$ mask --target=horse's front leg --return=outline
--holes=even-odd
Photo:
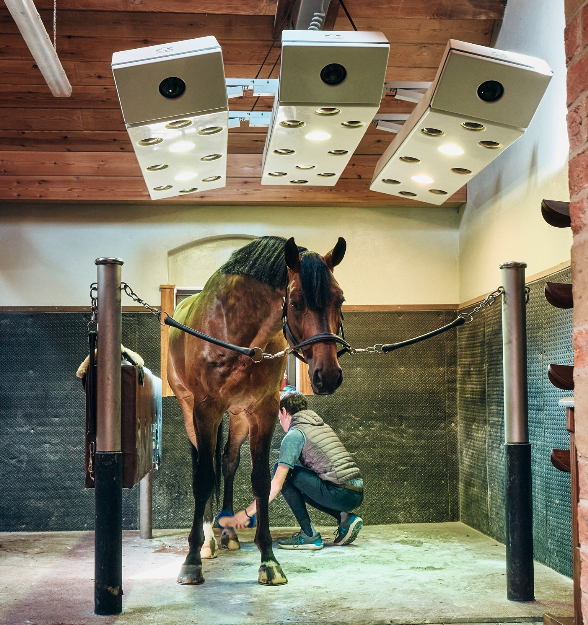
[[[235,475],[240,462],[240,450],[249,433],[249,425],[244,411],[233,413],[229,411],[229,433],[227,442],[223,453],[222,462],[222,469],[224,481],[223,508],[226,512],[234,513],[233,504],[233,488]],[[240,545],[236,531],[233,528],[227,527],[223,529],[220,541],[221,548],[232,550],[240,549]]]
[[[257,529],[255,537],[255,542],[261,553],[261,565],[259,569],[258,582],[267,585],[278,585],[287,583],[287,579],[280,565],[274,555],[272,547],[272,539],[269,528],[269,507],[268,503],[271,483],[269,464],[269,455],[271,440],[275,424],[275,414],[259,415],[255,427],[251,426],[250,435],[250,443],[253,466],[251,477],[253,493],[256,501],[257,517]]]
[[[214,489],[214,470],[213,451],[215,447],[218,424],[210,423],[213,417],[195,409],[194,418],[197,444],[196,459],[192,483],[195,508],[193,523],[189,538],[189,552],[182,566],[177,582],[181,584],[200,584],[205,581],[202,571],[201,551],[205,538],[203,527],[203,519],[207,503]]]

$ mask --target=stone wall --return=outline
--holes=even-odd
[[[588,95],[588,1],[576,0],[566,0],[566,19],[565,42],[568,73],[567,78],[568,130],[570,145],[569,176],[570,200],[570,211],[574,238],[572,248],[572,276],[574,299],[573,317],[574,321],[573,339],[575,362],[575,391],[576,441],[578,453],[580,492],[579,517],[579,531],[582,559],[581,585],[582,589],[582,610],[585,621],[588,617],[588,423],[588,217],[588,143],[586,111]]]

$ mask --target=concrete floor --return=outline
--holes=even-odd
[[[180,586],[174,582],[187,549],[187,530],[158,530],[153,541],[140,540],[137,532],[125,532],[123,558],[124,611],[118,617],[97,617],[93,615],[93,532],[0,533],[0,623],[4,625],[172,624],[287,623],[360,623],[381,624],[524,622],[540,621],[546,611],[563,617],[573,615],[572,581],[539,564],[535,565],[536,602],[519,604],[505,600],[505,546],[460,523],[365,526],[354,544],[344,547],[327,546],[316,553],[275,550],[290,583],[281,587],[266,587],[256,584],[260,555],[253,542],[253,529],[240,532],[242,551],[221,552],[218,558],[204,562],[206,582],[203,586]],[[280,529],[272,532],[274,539],[292,534],[294,530]],[[320,528],[323,539],[332,537],[333,528]]]

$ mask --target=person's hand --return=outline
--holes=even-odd
[[[245,511],[246,510],[242,510],[235,514],[230,521],[231,526],[236,529],[244,529],[248,527],[250,520]]]

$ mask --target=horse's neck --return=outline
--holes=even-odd
[[[269,341],[283,331],[281,322],[283,294],[249,276],[235,275],[226,275],[219,286],[216,296],[216,302],[223,311],[227,334],[244,339],[251,345],[258,346],[266,345]]]

